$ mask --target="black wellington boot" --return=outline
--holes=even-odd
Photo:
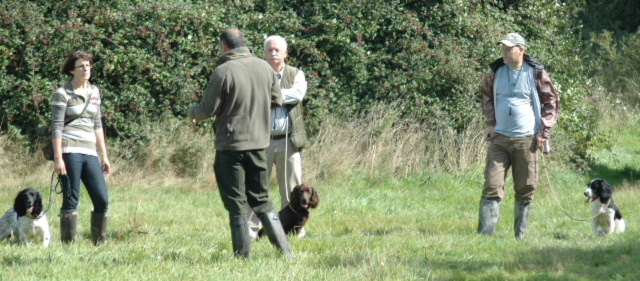
[[[274,210],[271,211],[258,216],[263,225],[263,227],[271,243],[283,252],[288,259],[293,259],[293,255],[289,243],[282,227],[278,212]]]
[[[65,210],[60,213],[60,226],[61,240],[63,244],[75,243],[76,236],[77,232],[77,222],[78,214],[76,210]]]
[[[251,238],[249,234],[249,227],[248,225],[249,215],[230,215],[230,226],[231,230],[232,240],[233,249],[235,257],[242,258],[249,258],[251,250]]]
[[[101,213],[91,212],[91,235],[92,241],[96,246],[106,242],[107,236],[107,226],[108,220],[107,213]]]

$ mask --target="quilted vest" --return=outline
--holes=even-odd
[[[306,132],[304,127],[303,114],[303,107],[302,102],[296,104],[284,105],[288,112],[292,127],[291,140],[294,146],[297,150],[301,150],[306,146],[307,140]],[[291,88],[294,82],[295,77],[299,70],[296,68],[289,65],[285,65],[285,69],[283,78],[282,83],[282,88]]]

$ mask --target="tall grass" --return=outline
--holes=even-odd
[[[29,149],[30,145],[29,140],[26,136],[21,135],[19,131],[14,127],[8,127],[6,134],[0,134],[0,189],[11,186],[21,185],[26,183],[43,182],[42,178],[47,178],[47,172],[46,161],[39,151],[34,152]]]
[[[461,133],[448,128],[427,127],[413,121],[411,117],[402,117],[396,105],[381,105],[366,113],[348,120],[334,118],[326,120],[320,125],[319,130],[303,153],[304,179],[311,182],[350,176],[355,171],[370,175],[382,175],[403,178],[418,173],[435,170],[458,170],[483,160],[485,143],[481,136],[484,128],[482,122],[474,120]],[[148,142],[121,140],[117,141],[107,140],[114,171],[108,178],[112,186],[130,185],[150,187],[167,186],[188,186],[195,189],[215,187],[212,166],[215,154],[213,132],[208,125],[197,127],[187,121],[164,115],[156,121],[163,126],[153,125],[149,128],[164,128],[159,131],[148,131]],[[40,177],[53,166],[42,159],[39,151],[30,151],[20,144],[29,140],[17,134],[2,135],[2,149],[8,152],[2,154],[8,164],[6,173],[10,177],[18,176],[23,181],[25,175]],[[36,168],[39,173],[32,173]]]
[[[335,118],[327,120],[322,124],[314,142],[304,153],[304,164],[308,179],[329,179],[338,175],[351,174],[353,170],[365,173],[401,177],[432,170],[453,170],[462,168],[477,162],[484,156],[482,152],[484,143],[481,136],[484,128],[478,120],[472,121],[464,131],[456,132],[450,128],[428,127],[416,122],[410,117],[402,117],[398,108],[393,105],[379,105],[363,115],[347,120]]]
[[[554,188],[564,208],[576,217],[590,217],[590,206],[584,204],[583,190],[588,179],[586,175],[574,172],[550,157],[543,168],[551,175],[549,182],[542,174],[527,238],[521,242],[513,238],[513,196],[511,179],[507,184],[507,196],[502,204],[502,217],[495,237],[478,237],[475,232],[486,143],[481,139],[482,123],[475,122],[462,132],[417,126],[389,106],[349,120],[326,120],[304,154],[305,180],[318,188],[322,200],[318,209],[313,210],[305,238],[290,238],[296,260],[287,262],[265,239],[254,241],[252,255],[248,260],[233,259],[227,216],[216,189],[211,167],[214,153],[211,133],[208,128],[197,128],[185,121],[164,117],[165,131],[153,133],[152,141],[142,146],[125,143],[110,143],[115,170],[108,178],[112,200],[108,244],[94,248],[89,241],[89,216],[91,205],[85,193],[80,207],[79,236],[77,245],[65,246],[60,243],[57,210],[61,199],[56,196],[49,214],[54,240],[50,248],[0,243],[0,280],[368,280],[632,280],[640,275],[639,264],[634,259],[640,252],[635,242],[638,232],[633,222],[640,210],[637,178],[618,172],[618,166],[639,170],[636,160],[640,153],[634,146],[638,128],[637,117],[617,121],[617,126],[629,128],[612,139],[614,150],[627,152],[629,157],[611,157],[603,150],[596,176],[611,178],[617,190],[616,201],[629,221],[627,233],[593,240],[589,223],[573,221],[564,217],[549,189]],[[0,168],[0,204],[8,209],[18,190],[32,184],[47,196],[51,163],[44,163],[39,153],[28,152],[21,144],[24,140],[17,134],[0,135]]]
[[[215,153],[214,146],[214,137],[208,124],[201,127],[196,127],[185,119],[177,119],[168,115],[163,115],[157,120],[158,124],[152,124],[149,128],[163,128],[157,131],[148,131],[148,142],[135,142],[123,140],[113,144],[111,149],[116,157],[113,161],[115,166],[115,171],[112,176],[112,181],[116,186],[121,184],[154,187],[163,186],[176,186],[187,185],[191,188],[198,189],[210,186],[215,186],[212,170],[213,161]]]

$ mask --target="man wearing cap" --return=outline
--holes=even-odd
[[[545,146],[550,147],[550,130],[557,122],[559,105],[558,94],[548,74],[541,63],[532,58],[526,53],[528,45],[524,38],[516,33],[511,33],[496,44],[501,45],[503,57],[493,62],[490,66],[491,72],[485,77],[481,89],[484,114],[487,118],[488,127],[485,134],[486,138],[489,143],[485,172],[485,181],[480,204],[478,234],[493,235],[500,216],[500,203],[505,194],[505,180],[508,171],[511,167],[515,190],[514,229],[516,238],[524,238],[533,199],[538,180],[538,152]]]

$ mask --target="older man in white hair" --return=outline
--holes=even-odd
[[[302,172],[301,151],[307,143],[307,138],[303,118],[303,107],[302,102],[307,92],[307,83],[303,71],[286,64],[288,53],[286,40],[282,36],[274,35],[266,39],[264,45],[265,58],[277,74],[279,80],[284,101],[283,106],[272,109],[271,114],[271,133],[270,146],[266,149],[268,176],[270,177],[272,169],[275,163],[277,179],[281,198],[281,209],[289,205],[289,195],[295,186],[302,184]],[[249,223],[250,233],[254,238],[261,226],[259,221],[254,214]],[[303,228],[297,236],[301,237],[306,234]]]
[[[511,167],[515,192],[514,221],[515,238],[524,238],[528,223],[531,207],[538,181],[538,151],[549,152],[550,130],[557,123],[558,113],[558,95],[551,79],[541,63],[533,59],[526,53],[528,44],[520,34],[511,33],[497,43],[501,47],[503,56],[490,64],[491,72],[485,79],[481,89],[484,114],[487,118],[488,128],[485,136],[489,143],[485,172],[485,181],[480,204],[478,233],[484,235],[494,235],[500,214],[500,203],[505,195],[505,180],[508,172]]]

